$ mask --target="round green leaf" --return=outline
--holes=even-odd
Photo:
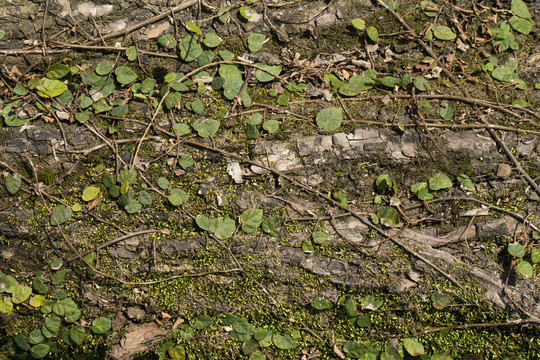
[[[137,176],[137,171],[135,170],[122,169],[119,174],[118,181],[121,183],[127,182],[129,184],[133,184],[136,182]]]
[[[135,46],[129,46],[126,51],[126,55],[129,61],[135,61],[137,58],[137,50]]]
[[[152,204],[152,200],[151,196],[147,191],[143,190],[139,192],[138,197],[138,201],[143,205],[150,205]]]
[[[77,326],[72,326],[70,329],[69,336],[70,338],[75,344],[80,345],[82,344],[86,335],[86,333],[85,328],[80,325],[75,325]]]
[[[164,190],[168,189],[169,185],[169,180],[167,178],[163,177],[159,177],[156,182],[157,182],[157,185],[163,190]]]
[[[371,319],[370,315],[366,314],[358,317],[356,323],[359,327],[364,328],[366,328],[371,327],[372,323],[371,324]]]
[[[532,248],[531,251],[531,260],[533,264],[536,264],[540,262],[540,250],[537,248]]]
[[[189,198],[188,194],[183,190],[178,188],[173,188],[175,189],[172,189],[169,196],[168,197],[169,202],[174,206],[179,206],[184,202],[188,200]]]
[[[422,76],[419,76],[414,79],[414,85],[416,88],[417,89],[421,91],[425,91],[429,89],[430,88],[428,83],[427,79]]]
[[[70,73],[70,71],[69,67],[63,64],[52,64],[54,65],[50,66],[48,72],[46,73],[46,77],[50,79],[55,80],[63,78],[65,76]]]
[[[21,176],[18,174],[14,174],[16,175],[9,174],[6,179],[5,181],[5,185],[8,192],[13,195],[14,194],[18,192],[21,186],[22,180]]]
[[[124,207],[126,211],[130,214],[132,214],[136,213],[142,208],[142,204],[138,201],[134,199],[129,199],[127,203]]]
[[[181,123],[177,124],[175,124],[173,128],[174,133],[179,136],[185,136],[190,134],[191,132],[191,128],[189,125]]]
[[[360,18],[356,18],[352,20],[351,19],[351,23],[356,29],[363,30],[366,28],[366,24],[364,20]]]
[[[58,205],[54,207],[53,211],[54,217],[51,215],[50,220],[50,224],[53,226],[57,225],[57,222],[55,221],[55,217],[58,222],[58,225],[62,224],[68,221],[72,214],[72,211],[70,207],[66,207],[65,205]]]
[[[274,334],[272,338],[272,341],[277,348],[279,349],[286,350],[290,350],[296,348],[296,344],[295,342],[290,335],[286,335]]]
[[[249,358],[249,360],[264,360],[266,359],[265,355],[258,351],[253,351],[255,352],[252,352]]]
[[[87,202],[95,199],[99,193],[100,191],[100,189],[94,186],[88,186],[90,187],[86,187],[83,191],[82,198],[83,201],[87,201]]]
[[[474,184],[470,178],[466,175],[465,174],[461,174],[457,176],[457,180],[462,184],[465,189],[470,190],[475,190],[475,188]]]
[[[55,97],[60,95],[64,93],[67,89],[67,85],[62,82],[58,80],[53,80],[46,78],[44,78],[40,80],[40,82],[35,88],[37,93],[40,97],[49,98]]]
[[[179,160],[179,162],[178,162],[181,167],[185,169],[192,167],[195,163],[195,161],[191,155],[183,155]]]
[[[146,78],[142,83],[140,88],[141,92],[150,95],[152,95],[154,92],[156,84],[157,83],[155,79],[151,78]]]
[[[193,123],[193,128],[198,132],[199,136],[200,136],[204,138],[212,136],[216,133],[220,126],[220,122],[216,120],[212,119],[196,119]]]
[[[50,350],[50,346],[47,344],[40,344],[36,345],[35,345],[31,347],[30,355],[35,359],[41,359],[48,355]]]
[[[216,228],[214,232],[214,235],[221,240],[227,239],[231,237],[234,233],[236,229],[236,225],[235,221],[229,218],[223,218],[221,217],[217,219],[216,224]]]
[[[275,132],[279,129],[279,122],[276,120],[267,120],[263,123],[262,128],[267,131],[271,134]]]
[[[110,73],[114,67],[114,63],[112,61],[106,60],[102,60],[96,67],[95,72],[99,75],[106,75]]]
[[[513,29],[521,33],[526,35],[530,33],[534,24],[531,20],[527,19],[522,19],[515,16],[511,18],[511,23],[510,23]]]
[[[383,206],[377,213],[376,215],[378,219],[384,219],[385,224],[390,226],[394,226],[398,225],[400,220],[400,216],[399,214],[394,207],[390,206]]]
[[[367,295],[363,297],[360,300],[361,303],[363,308],[369,310],[375,310],[379,308],[383,304],[383,300],[373,295]]]
[[[187,36],[180,41],[178,45],[180,52],[180,58],[186,62],[190,62],[196,59],[200,56],[203,50],[197,40],[196,36]]]
[[[435,37],[441,40],[446,40],[446,41],[455,39],[456,35],[449,27],[445,26],[433,26],[433,33]]]
[[[195,24],[190,22],[186,22],[186,26],[188,30],[195,33],[199,35],[202,35],[202,32],[199,27]]]
[[[181,99],[181,94],[177,92],[170,92],[166,97],[164,101],[165,107],[168,109],[174,108],[180,101]]]
[[[349,341],[344,345],[343,350],[347,355],[353,358],[363,358],[367,353],[367,347],[363,344],[351,341]]]
[[[452,104],[448,104],[447,106],[440,109],[439,112],[440,117],[444,119],[445,120],[449,121],[453,118],[454,112],[454,110]]]
[[[263,211],[262,209],[255,208],[253,209],[249,209],[244,212],[240,217],[240,222],[243,223],[242,230],[246,233],[252,233],[256,231],[262,223]]]
[[[219,76],[225,79],[237,79],[242,80],[242,73],[238,68],[236,65],[230,64],[222,64],[219,69]]]
[[[116,106],[110,113],[111,116],[118,117],[124,117],[129,111],[129,106],[128,104],[124,104],[122,105]]]
[[[111,329],[112,325],[112,321],[109,318],[101,316],[94,320],[93,319],[91,331],[95,334],[103,334],[107,332]]]
[[[198,329],[202,329],[213,325],[214,321],[213,321],[212,317],[202,314],[204,315],[199,315],[195,320],[194,326]]]
[[[0,299],[0,313],[2,313],[6,315],[10,315],[13,309],[13,304],[10,298],[8,298],[4,300]]]
[[[272,81],[276,77],[262,70],[258,69],[255,72],[255,76],[258,81],[261,82],[267,82]],[[282,67],[278,65],[273,66],[260,63],[257,65],[275,75],[279,75],[282,71]]]
[[[212,48],[216,47],[221,44],[222,40],[217,34],[212,32],[213,33],[206,33],[204,38],[203,43],[208,47]]]
[[[375,86],[374,80],[365,76],[352,76],[349,80],[349,82],[344,84],[340,86],[339,91],[341,95],[348,96],[354,96],[358,95],[362,91],[367,90]]]
[[[335,130],[341,125],[343,116],[341,109],[334,107],[330,107],[321,110],[316,116],[316,121],[318,126],[324,130],[331,131]]]
[[[525,250],[522,244],[518,243],[508,244],[508,251],[511,256],[522,258],[525,254]]]
[[[61,271],[57,271],[51,278],[51,283],[54,285],[60,284],[64,279],[66,274],[66,271],[64,270],[59,270]],[[62,289],[61,291],[63,291]]]
[[[512,0],[511,5],[511,9],[514,14],[521,18],[526,19],[531,19],[532,17],[526,5],[523,1],[524,0]]]
[[[258,33],[254,33],[249,36],[247,40],[249,49],[253,52],[257,52],[262,49],[263,45],[268,41],[267,37],[263,34]]]
[[[378,31],[376,27],[371,26],[369,27],[368,27],[366,32],[367,32],[368,37],[374,42],[377,42],[378,40]]]
[[[61,318],[55,315],[45,317],[44,322],[45,327],[51,332],[54,333],[58,332],[61,326]]]
[[[200,67],[204,66],[214,61],[215,56],[213,52],[208,50],[204,50],[201,54],[197,59],[197,62],[199,66]],[[201,82],[199,86],[204,87],[204,84],[202,83]]]
[[[326,233],[322,231],[315,231],[312,235],[314,243],[319,245],[324,244],[327,240],[328,237]]]
[[[323,310],[330,309],[333,307],[333,303],[330,301],[326,299],[316,297],[311,303],[311,306],[316,309],[319,310]]]
[[[176,47],[177,43],[177,42],[172,34],[166,34],[159,37],[158,40],[159,45],[168,49],[173,49]]]
[[[445,174],[441,174],[439,173],[430,178],[428,182],[429,183],[429,187],[432,191],[436,191],[452,187],[452,181]]]
[[[251,340],[247,340],[242,346],[242,353],[247,356],[253,353],[257,350],[258,346],[258,345],[255,341]]]
[[[63,263],[63,260],[60,258],[56,258],[51,261],[50,266],[52,270],[58,270],[62,267]]]
[[[13,88],[13,91],[16,95],[23,96],[27,95],[29,91],[29,89],[22,84],[20,83]]]
[[[198,97],[191,102],[191,110],[195,113],[199,115],[200,115],[203,113],[204,109],[204,104]]]
[[[434,292],[433,292],[431,296],[432,304],[435,309],[440,310],[444,308],[450,304],[451,302],[451,298],[449,295],[440,293],[438,291]]]
[[[29,344],[34,345],[38,344],[45,340],[45,339],[42,333],[40,332],[42,331],[37,329],[30,332],[29,336],[28,341]]]
[[[32,288],[23,285],[19,285],[13,290],[12,297],[12,302],[15,304],[19,304],[27,300],[30,295],[32,291]]]
[[[43,302],[45,299],[46,298],[42,295],[35,295],[30,299],[29,304],[30,305],[36,308],[40,307]]]
[[[138,77],[136,73],[131,69],[127,67],[123,66],[120,66],[115,69],[116,78],[119,83],[124,85],[129,84],[135,81]]]
[[[424,348],[422,344],[416,340],[412,338],[407,338],[403,340],[403,344],[408,353],[413,356],[419,356],[424,354]]]

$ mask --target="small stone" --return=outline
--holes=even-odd
[[[496,174],[497,177],[506,178],[510,176],[511,174],[512,169],[511,169],[510,165],[506,164],[499,164]]]

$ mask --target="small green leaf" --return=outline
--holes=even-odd
[[[179,162],[178,162],[181,167],[185,169],[192,167],[195,163],[195,161],[191,155],[183,155],[179,160]]]
[[[207,47],[212,48],[216,47],[221,44],[222,40],[216,33],[210,32],[212,33],[206,33],[204,38],[203,42]]]
[[[128,61],[135,61],[137,58],[137,50],[135,46],[129,46],[126,51],[126,55],[128,59]]]
[[[398,351],[393,346],[389,345],[387,345],[384,350],[384,352],[382,352],[380,356],[380,360],[401,360],[402,358]]]
[[[27,95],[29,91],[29,89],[22,84],[20,83],[18,83],[13,89],[13,91],[16,95],[23,96]]]
[[[166,97],[164,101],[165,106],[168,110],[173,108],[180,102],[181,98],[181,94],[177,92],[170,92]]]
[[[58,226],[68,221],[72,214],[72,212],[71,208],[64,205],[58,205],[54,207],[53,211],[54,217],[51,215],[50,220],[50,224],[53,226],[57,225],[57,222],[55,221],[55,217],[58,222]]]
[[[127,213],[132,214],[136,213],[142,208],[142,204],[138,201],[134,199],[129,199],[125,205],[124,207],[127,212]]]
[[[84,327],[80,325],[70,327],[69,336],[70,338],[75,344],[80,345],[82,344],[84,340],[86,335],[86,331]]]
[[[371,327],[372,323],[371,324],[371,319],[370,315],[366,314],[365,315],[359,316],[357,319],[356,323],[359,327],[364,328],[366,328]]]
[[[15,304],[19,304],[27,300],[30,295],[32,292],[32,288],[27,286],[22,285],[18,285],[13,291],[12,296],[12,302]]]
[[[455,39],[457,35],[448,27],[446,26],[434,26],[433,29],[433,33],[436,38],[447,41]]]
[[[364,309],[373,310],[375,310],[382,306],[384,300],[380,298],[373,295],[366,295],[360,299],[361,304]]]
[[[513,29],[521,33],[526,35],[530,33],[534,24],[531,20],[518,18],[519,17],[515,16],[510,19],[510,24]]]
[[[151,196],[147,191],[143,190],[141,190],[138,195],[138,201],[143,205],[150,205],[152,204],[152,200]]]
[[[116,107],[110,112],[110,115],[116,117],[123,117],[129,112],[129,108],[128,104],[124,104]]]
[[[67,85],[62,82],[58,80],[52,80],[47,78],[43,78],[35,88],[37,93],[40,97],[48,98],[52,98],[60,95],[64,93],[67,89]]]
[[[441,173],[434,175],[433,177],[429,179],[429,187],[432,191],[436,191],[452,187],[452,181],[444,174],[439,174]]]
[[[240,217],[240,221],[243,225],[242,226],[242,230],[246,233],[253,233],[258,229],[262,222],[263,214],[263,210],[256,208],[252,208],[254,209],[249,209],[244,212]]]
[[[88,186],[90,187],[86,187],[83,191],[82,198],[82,200],[87,202],[95,199],[98,195],[100,191],[100,189],[94,186]]]
[[[518,271],[523,277],[527,279],[533,276],[533,269],[531,264],[528,262],[523,260],[518,263],[517,267],[516,267]]]
[[[179,136],[185,136],[190,134],[191,132],[191,128],[189,125],[181,123],[177,124],[175,124],[173,128],[174,133]]]
[[[239,8],[239,12],[240,16],[246,20],[249,20],[251,17],[252,16],[247,13],[251,10],[251,7],[247,6],[244,6]]]
[[[198,329],[202,329],[213,325],[214,321],[213,320],[210,316],[206,315],[199,315],[195,320],[194,326]]]
[[[127,67],[123,66],[120,66],[115,69],[116,78],[119,83],[124,85],[129,84],[137,80],[137,74],[131,69]]]
[[[457,180],[462,184],[465,189],[470,190],[475,190],[475,188],[474,184],[470,178],[466,175],[465,174],[461,174],[457,176]]]
[[[531,250],[531,260],[533,264],[536,264],[540,262],[540,251],[538,248],[534,248],[534,246]]]
[[[380,78],[380,83],[385,86],[390,88],[394,88],[396,86],[401,85],[402,81],[402,79],[400,78],[390,76],[386,76],[381,79]]]
[[[62,78],[68,74],[70,73],[69,67],[63,64],[54,64],[49,67],[48,73],[47,71],[46,76],[46,77],[52,80],[57,80]]]
[[[327,240],[328,236],[325,232],[321,231],[315,231],[312,235],[313,241],[315,244],[320,245],[324,244]]]
[[[5,36],[5,32],[1,30],[0,31],[0,40],[2,40]]]
[[[287,106],[288,105],[290,100],[288,95],[284,94],[280,94],[278,97],[277,102],[276,100],[277,105],[283,106]]]
[[[11,298],[8,298],[4,300],[0,299],[0,313],[2,313],[6,315],[6,316],[10,315],[13,309],[13,304],[11,300]]]
[[[191,109],[194,113],[199,115],[203,114],[204,110],[204,105],[202,101],[198,98],[195,98],[191,103]]]
[[[453,118],[454,112],[454,110],[452,104],[448,104],[446,107],[442,107],[439,111],[439,116],[445,120],[449,121]]]
[[[99,75],[106,75],[110,73],[114,67],[114,63],[112,61],[106,60],[102,60],[96,67],[95,72]]]
[[[335,199],[339,202],[344,206],[348,206],[346,195],[341,192],[334,192],[333,195],[334,199]]]
[[[311,305],[314,309],[321,310],[331,309],[333,307],[333,303],[330,301],[329,300],[317,297],[311,303]]]
[[[196,59],[200,56],[203,50],[202,46],[198,42],[196,37],[192,36],[187,36],[181,40],[178,45],[180,52],[180,58],[186,62],[190,62]]]
[[[393,10],[397,10],[398,6],[398,3],[393,1],[394,0],[387,0],[386,3],[389,7],[389,8]]]
[[[83,95],[81,96],[80,96],[78,100],[80,101],[79,107],[82,109],[83,109],[87,108],[93,104],[93,99],[87,96]]]
[[[42,295],[35,295],[30,299],[29,304],[30,305],[35,308],[39,308],[45,299],[46,298]]]
[[[370,78],[366,76],[352,76],[349,80],[349,82],[342,85],[339,89],[339,93],[345,96],[356,96],[362,91],[370,89],[375,86],[375,82]]]
[[[378,31],[376,27],[372,26],[371,26],[367,28],[367,34],[370,39],[374,42],[378,42]]]
[[[389,176],[388,174],[383,174],[379,175],[375,182],[376,186],[379,191],[384,191],[392,188],[392,181]]]
[[[419,356],[424,354],[424,348],[422,344],[416,340],[412,338],[407,338],[403,340],[403,344],[408,353],[412,356]]]
[[[523,245],[519,243],[516,242],[508,245],[508,251],[511,256],[522,258],[525,256],[525,249]]]
[[[158,44],[167,49],[173,49],[176,47],[177,43],[173,35],[169,34],[164,34],[158,38]]]
[[[259,351],[255,351],[253,352],[252,352],[248,360],[266,360],[266,356],[264,355]]]
[[[193,123],[193,128],[198,132],[199,136],[203,137],[204,138],[212,136],[216,133],[219,128],[220,124],[220,122],[216,120],[212,119],[196,119]]]
[[[384,219],[385,223],[390,226],[394,226],[398,225],[400,220],[400,216],[399,214],[394,207],[390,206],[383,206],[377,213],[376,215],[378,220]]]
[[[278,130],[279,128],[279,122],[276,120],[266,120],[261,127],[269,133],[272,134]]]
[[[112,321],[107,317],[101,316],[96,319],[92,321],[92,326],[91,331],[95,334],[103,334],[107,332],[111,329],[112,325]]]
[[[58,270],[62,267],[63,263],[63,260],[60,258],[55,258],[51,261],[50,266],[51,270]]]
[[[259,69],[258,68],[255,72],[255,76],[258,81],[261,82],[267,82],[272,81],[275,77],[266,72]],[[258,66],[266,70],[273,74],[278,75],[282,72],[282,67],[278,65],[275,66],[267,65],[260,63],[259,62]]]
[[[186,22],[186,26],[188,30],[195,33],[199,35],[202,35],[202,31],[200,29],[196,24],[188,22]]]
[[[164,190],[168,189],[169,185],[169,180],[167,178],[163,177],[159,177],[156,182],[161,189]]]
[[[221,240],[224,240],[230,238],[234,233],[236,229],[236,225],[235,221],[229,218],[223,218],[221,217],[217,219],[215,224],[216,228],[215,227],[214,235]]]
[[[424,0],[420,2],[421,9],[427,16],[434,17],[437,15],[438,11],[438,7],[434,2]]]
[[[135,170],[122,169],[119,174],[118,181],[121,183],[127,182],[129,184],[135,184],[137,177],[137,171]]]
[[[414,85],[416,88],[417,89],[421,91],[426,91],[430,89],[427,79],[422,76],[419,76],[414,79]]]
[[[262,225],[262,230],[266,233],[271,235],[272,236],[277,237],[280,235],[279,234],[277,227],[278,223],[279,225],[279,220],[275,218],[270,217],[263,220]]]
[[[21,175],[17,174],[14,175],[10,174],[6,177],[5,184],[6,188],[9,193],[13,195],[18,192],[21,186],[21,184],[22,180]]]
[[[526,19],[531,19],[532,17],[525,3],[521,0],[512,0],[511,5],[511,9],[513,13],[521,18]]]
[[[37,329],[30,332],[29,336],[28,341],[29,344],[34,345],[38,344],[45,340],[45,339],[40,330]]]
[[[364,358],[367,354],[367,347],[363,344],[351,341],[348,342],[344,344],[343,350],[347,355],[353,358],[358,358],[356,359]]]
[[[437,291],[434,291],[431,296],[432,304],[435,309],[440,310],[444,308],[450,304],[451,302],[451,298],[448,294],[443,294]]]
[[[30,354],[34,359],[41,359],[48,355],[50,351],[50,345],[46,344],[38,344],[31,347]]]
[[[248,46],[251,52],[257,52],[262,49],[263,45],[269,40],[264,34],[256,33],[254,33],[249,36],[247,40]]]
[[[290,335],[286,335],[274,334],[272,338],[272,341],[275,346],[279,349],[286,350],[290,350],[296,348],[297,345]]]
[[[334,107],[330,107],[321,110],[316,116],[316,121],[318,126],[324,130],[331,131],[335,130],[341,125],[343,116],[341,109]]]
[[[188,200],[189,198],[188,194],[183,190],[178,188],[173,188],[175,189],[172,189],[169,196],[168,197],[169,202],[174,206],[179,206],[184,202]]]
[[[227,50],[223,50],[219,52],[220,57],[225,61],[231,61],[235,59],[235,55],[231,52]]]
[[[51,278],[51,282],[53,285],[57,285],[64,281],[66,275],[66,271],[65,270],[61,270],[54,273],[54,274]]]

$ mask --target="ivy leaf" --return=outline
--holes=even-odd
[[[328,236],[325,232],[321,231],[315,231],[312,235],[313,241],[315,244],[320,245],[324,244],[327,240]]]
[[[62,78],[68,74],[70,73],[70,71],[69,67],[63,64],[52,64],[54,65],[50,66],[48,72],[46,73],[46,77],[53,80],[57,80]]]
[[[203,314],[204,315],[199,315],[195,320],[194,326],[198,329],[203,329],[207,327],[212,326],[214,322],[212,318],[210,316]]]
[[[383,304],[383,300],[373,295],[366,295],[360,299],[362,306],[365,309],[371,310],[375,310],[379,308]]]
[[[193,23],[187,22],[186,25],[187,29],[190,31],[195,33],[199,35],[202,35],[202,31],[200,29],[197,25]]]
[[[70,338],[75,344],[80,345],[82,344],[86,335],[86,332],[84,327],[80,325],[70,327],[69,336]]]
[[[462,184],[465,189],[470,190],[475,190],[475,188],[474,184],[470,178],[466,175],[465,174],[461,174],[457,176],[457,180]]]
[[[330,107],[321,110],[316,116],[316,121],[318,126],[324,130],[331,131],[335,130],[341,125],[343,116],[341,109],[334,107]]]
[[[450,304],[451,302],[451,298],[449,295],[445,294],[441,294],[440,292],[436,291],[434,292],[433,292],[431,296],[432,304],[435,309],[440,310],[444,308]]]
[[[12,302],[15,304],[19,304],[27,300],[30,295],[32,291],[32,288],[27,286],[22,285],[18,285],[13,291],[12,296]]]
[[[251,17],[252,16],[247,13],[251,10],[251,7],[247,6],[244,6],[239,8],[239,12],[240,16],[244,18],[245,20],[249,20]]]
[[[343,350],[347,355],[353,358],[362,358],[366,356],[367,352],[367,347],[363,344],[351,341],[348,342],[344,344]]]
[[[259,69],[258,68],[255,72],[255,76],[259,82],[267,82],[271,81],[276,78],[275,77],[266,72]],[[266,65],[259,62],[258,66],[268,71],[273,74],[278,75],[282,72],[282,67],[277,65],[275,66]]]
[[[126,211],[130,214],[132,214],[136,213],[142,208],[142,204],[138,201],[134,199],[128,199],[128,200],[124,207]]]
[[[272,134],[278,130],[279,128],[279,122],[276,120],[266,120],[261,127],[269,133]]]
[[[210,32],[212,33],[206,33],[204,38],[203,42],[207,47],[212,48],[216,47],[221,44],[222,40],[216,33]]]
[[[521,33],[526,35],[530,33],[532,29],[533,24],[531,20],[518,18],[517,16],[513,16],[510,20],[510,24],[513,29]]]
[[[180,58],[186,62],[190,62],[196,59],[200,56],[203,50],[201,46],[198,42],[196,37],[192,36],[187,36],[181,40],[178,45],[180,52]]]
[[[114,63],[112,61],[106,60],[102,60],[96,67],[95,72],[99,75],[106,75],[110,73],[114,67]]]
[[[516,257],[523,258],[525,254],[525,249],[523,245],[519,243],[513,243],[508,245],[508,251],[510,255]]]
[[[290,335],[286,335],[274,334],[272,338],[272,341],[277,348],[279,349],[286,350],[290,350],[296,348],[297,345]]]
[[[190,134],[191,132],[191,128],[189,125],[181,123],[174,125],[173,130],[175,134],[181,137],[181,136],[185,136]]]
[[[352,20],[351,21],[352,26],[359,30],[363,30],[366,28],[366,24],[364,20],[360,18],[356,18]]]
[[[159,177],[156,182],[157,182],[157,185],[163,190],[164,190],[168,189],[169,185],[169,180],[167,178],[163,177]]]
[[[537,248],[532,248],[531,251],[531,260],[533,264],[536,264],[540,262],[540,250]]]
[[[32,358],[37,359],[41,359],[48,355],[50,351],[50,345],[46,344],[38,344],[33,346],[30,350],[30,354]]]
[[[168,110],[175,107],[180,101],[181,99],[181,94],[177,92],[170,92],[166,97],[164,101],[165,106]]]
[[[215,227],[214,235],[221,240],[224,240],[229,238],[233,235],[235,230],[236,230],[236,225],[235,221],[229,218],[225,218],[221,217],[216,220]]]
[[[200,137],[206,138],[212,136],[216,133],[220,126],[220,122],[216,120],[212,119],[196,119],[193,123],[193,127],[198,133]]]
[[[183,155],[179,160],[178,162],[180,166],[184,169],[186,169],[192,167],[195,163],[195,161],[191,155]]]
[[[169,202],[174,206],[180,206],[181,204],[189,199],[189,195],[183,190],[178,188],[173,188],[175,189],[172,189],[169,196],[168,197]]]
[[[352,76],[349,80],[349,82],[342,85],[339,89],[339,93],[346,96],[354,96],[358,95],[362,91],[367,90],[372,88],[375,86],[375,82],[370,78],[366,76]]]
[[[135,46],[129,46],[126,51],[126,55],[128,59],[128,61],[135,61],[137,57],[137,50]]]
[[[422,76],[419,76],[414,79],[414,85],[418,90],[422,91],[426,91],[430,89],[427,79]]]
[[[83,191],[82,198],[83,201],[87,201],[87,202],[95,199],[98,195],[100,191],[100,189],[96,187],[92,186],[88,186],[90,187],[86,187]]]
[[[266,233],[272,236],[277,237],[279,236],[279,231],[278,233],[277,225],[279,222],[279,220],[275,218],[270,217],[265,219],[262,223],[262,230]]]

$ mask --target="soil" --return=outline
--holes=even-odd
[[[0,285],[0,358],[38,358],[36,345],[47,344],[50,359],[238,359],[283,359],[394,358],[425,354],[430,359],[529,359],[540,356],[540,284],[538,280],[540,191],[539,91],[537,26],[527,36],[514,31],[519,50],[502,51],[487,41],[487,28],[511,16],[509,5],[462,2],[457,8],[441,7],[441,21],[466,27],[457,41],[425,40],[450,74],[446,74],[388,10],[374,2],[311,1],[259,4],[189,2],[182,11],[159,2],[65,2],[14,2],[1,8],[6,37],[1,42],[0,106],[5,108],[18,98],[18,110],[35,119],[17,127],[0,126],[0,164],[6,184],[0,188],[0,283],[9,276],[32,288],[32,294],[8,313],[3,306],[13,296]],[[57,62],[91,71],[105,59],[135,69],[138,79],[156,78],[158,86],[146,95],[121,83],[109,96],[115,107],[128,102],[129,113],[119,116],[95,110],[88,121],[76,121],[74,114],[81,112],[77,96],[63,109],[40,110],[35,99],[53,105],[49,98],[14,94],[13,87],[41,77]],[[180,60],[176,51],[157,46],[156,39],[166,33],[184,39],[190,20],[203,34],[215,32],[224,40],[215,50],[233,52],[252,103],[214,88],[211,79],[220,75],[219,64],[205,68],[209,81],[192,82],[176,107],[157,107],[164,93],[159,90],[171,72],[187,74],[201,65]],[[517,75],[527,87],[519,90],[514,83],[497,81],[483,68],[492,54],[501,65],[513,57],[518,60]],[[56,308],[49,314],[30,300],[41,294],[53,302],[72,298],[82,313],[74,322]],[[400,3],[397,12],[417,33],[433,23],[414,2]],[[378,83],[350,97],[335,85],[366,73],[375,69]],[[399,79],[405,73],[427,78],[430,88],[384,84],[384,76]],[[317,120],[321,109],[337,108],[344,117],[339,126],[326,130]],[[268,82],[258,81],[255,63],[282,67],[281,75]],[[63,320],[58,332],[38,342],[31,337],[48,332],[45,322],[56,314]],[[377,43],[350,23],[357,17],[379,30]],[[196,129],[198,121],[220,120],[219,130],[209,137]],[[249,51],[248,36],[262,32],[268,38],[260,51]],[[61,218],[61,204],[73,209],[69,220],[57,227],[50,212]],[[163,17],[116,37],[108,35],[158,15]],[[9,178],[20,173],[22,188],[13,194],[9,191]],[[191,135],[178,137],[173,130],[179,124],[191,124]],[[102,336],[96,323],[102,316],[112,321]],[[429,195],[423,199],[410,189],[423,183]],[[136,46],[139,57],[130,62],[125,48]],[[219,4],[230,10],[230,18],[219,21]],[[85,340],[76,344],[72,332],[79,325]],[[526,3],[535,20],[540,11],[538,3]],[[108,175],[123,196],[112,196]],[[90,186],[100,191],[89,199],[84,194]],[[523,261],[533,267],[530,277],[523,271]],[[526,100],[527,107],[512,105],[515,100]],[[201,99],[204,109],[197,112],[195,99]],[[254,112],[263,116],[259,125],[253,118]],[[62,258],[61,270],[50,263]],[[443,119],[450,104],[454,115]],[[271,122],[279,125],[277,131],[268,131]],[[46,287],[41,293],[36,278]]]

